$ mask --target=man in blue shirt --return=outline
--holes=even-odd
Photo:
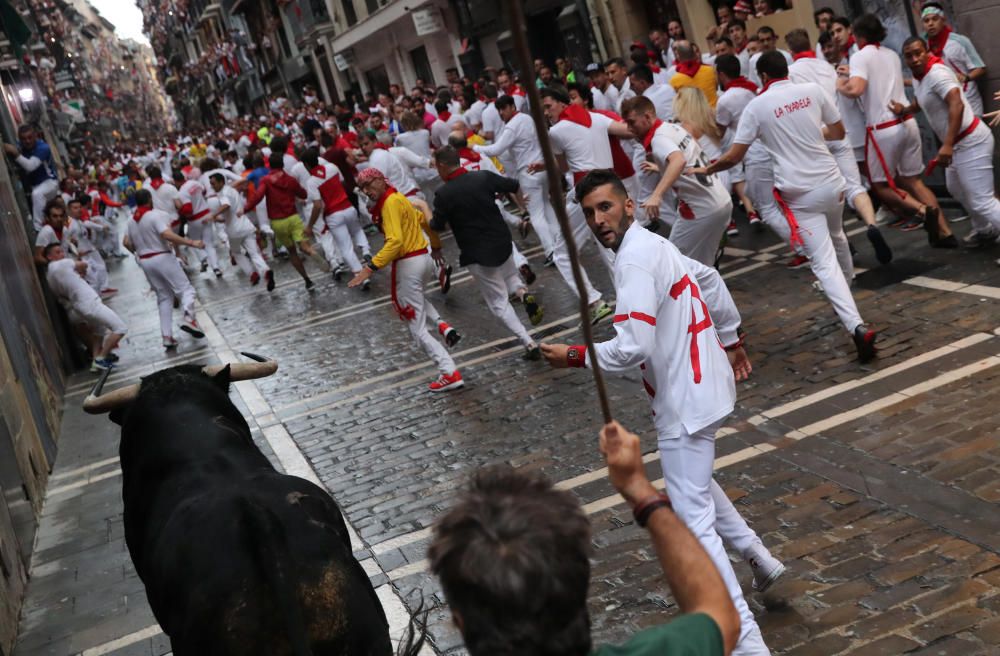
[[[18,131],[19,145],[4,144],[5,152],[14,159],[22,169],[24,179],[30,188],[33,223],[36,231],[41,229],[43,222],[43,210],[47,202],[57,196],[59,192],[58,181],[50,147],[44,140],[38,138],[33,127],[29,125],[22,125]]]

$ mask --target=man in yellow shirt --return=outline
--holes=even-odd
[[[676,92],[685,87],[694,87],[700,89],[704,94],[710,105],[714,109],[716,105],[718,83],[715,70],[712,66],[703,64],[697,52],[689,41],[678,41],[675,46],[677,56],[676,63],[677,72],[669,82]]]
[[[390,271],[391,296],[394,309],[406,323],[412,337],[439,368],[440,376],[429,384],[429,391],[437,393],[457,389],[464,386],[461,374],[445,348],[427,331],[426,320],[433,320],[449,347],[454,346],[460,339],[458,332],[442,319],[434,306],[425,298],[424,289],[427,280],[432,277],[434,268],[427,237],[424,232],[425,217],[405,196],[392,187],[380,170],[370,167],[358,173],[356,179],[357,187],[374,202],[371,211],[372,219],[385,237],[384,245],[372,259],[349,283],[349,287],[357,287],[379,270],[388,267]]]

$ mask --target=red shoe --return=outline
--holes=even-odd
[[[250,276],[250,282],[252,286],[255,286],[259,284],[260,280],[260,276],[258,272],[254,271]]]
[[[757,211],[756,210],[749,213],[748,217],[750,226],[757,230],[761,230],[764,228],[764,224]]]
[[[808,265],[809,263],[809,258],[805,256],[801,255],[796,255],[786,263],[786,268],[791,269],[798,269]]]
[[[727,228],[726,234],[729,236],[737,236],[739,233],[735,220],[731,220]]]
[[[429,390],[434,393],[440,393],[464,387],[464,382],[459,371],[457,370],[450,374],[443,374],[437,379],[429,384]]]
[[[442,321],[438,325],[439,334],[444,338],[449,348],[453,347],[461,340],[461,335],[452,327],[446,322]]]

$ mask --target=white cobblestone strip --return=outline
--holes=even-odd
[[[158,623],[148,627],[100,645],[86,649],[79,653],[79,656],[101,656],[157,636],[163,632]]]

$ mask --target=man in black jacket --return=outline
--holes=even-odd
[[[531,323],[536,326],[542,319],[543,311],[532,294],[528,294],[512,258],[511,234],[495,203],[496,194],[515,192],[519,186],[518,181],[484,171],[469,171],[460,165],[458,151],[449,145],[435,151],[434,163],[444,183],[435,193],[431,228],[439,231],[450,225],[460,250],[460,264],[466,267],[477,282],[489,309],[512,332],[521,340],[526,349],[526,358],[532,360],[540,359],[539,348],[518,318],[509,300],[509,295],[513,294],[522,301]]]

